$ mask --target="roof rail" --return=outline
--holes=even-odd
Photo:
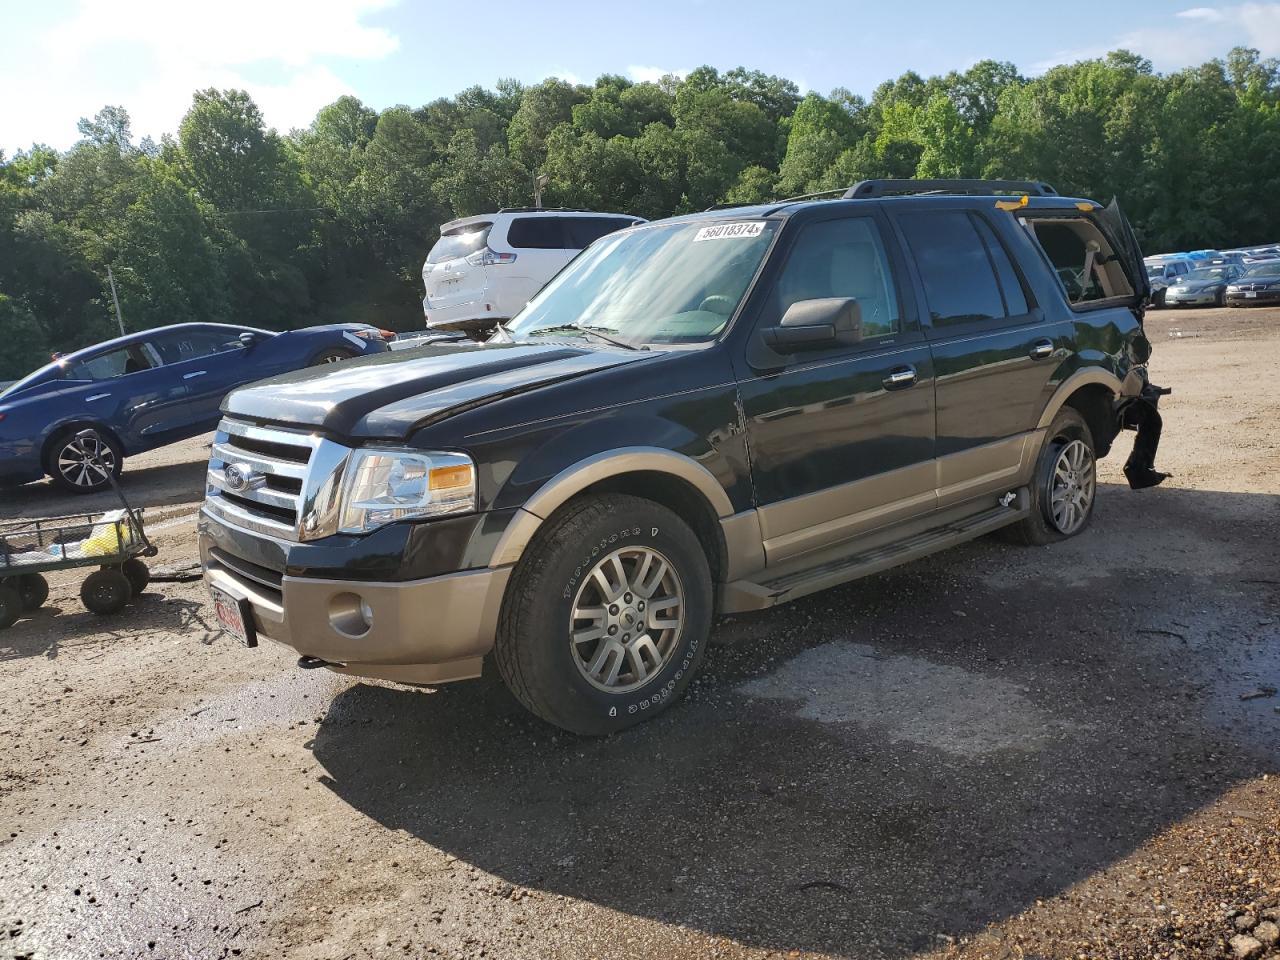
[[[871,179],[861,181],[848,189],[843,195],[843,199],[860,199],[912,194],[933,193],[963,194],[984,196],[1003,193],[1042,196],[1058,196],[1057,191],[1051,186],[1041,181],[962,179]]]
[[[565,212],[606,213],[605,211],[601,211],[591,210],[587,208],[566,208],[530,207],[527,206],[523,207],[513,207],[501,208],[496,212],[501,213],[532,213]]]

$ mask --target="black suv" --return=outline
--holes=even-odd
[[[283,376],[230,394],[213,448],[200,530],[201,553],[220,623],[252,647],[261,635],[296,649],[301,665],[422,685],[475,677],[488,654],[515,695],[535,714],[571,731],[605,734],[654,715],[678,698],[699,669],[715,614],[761,610],[1000,529],[1037,545],[1076,535],[1089,523],[1096,492],[1095,463],[1126,425],[1140,428],[1128,472],[1135,487],[1159,481],[1151,462],[1159,429],[1141,319],[1149,289],[1140,251],[1118,207],[1059,197],[1045,184],[997,181],[865,181],[836,198],[723,209],[638,226],[604,237],[579,256],[488,342],[426,347]]]

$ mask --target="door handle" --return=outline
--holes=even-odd
[[[905,366],[893,369],[882,381],[885,390],[903,389],[917,383],[917,370],[912,366]]]
[[[1051,340],[1043,339],[1034,343],[1031,347],[1029,353],[1030,358],[1034,360],[1041,360],[1049,358],[1054,352],[1054,346]]]
[[[106,398],[110,396],[110,393],[102,393],[98,394],[92,395],[85,398],[86,402],[91,402]]]
[[[196,371],[187,373],[183,375],[183,380],[188,380],[199,377],[204,375],[208,372],[204,370],[199,370],[201,371]]]

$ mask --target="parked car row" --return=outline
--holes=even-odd
[[[64,355],[0,391],[0,484],[19,484],[49,476],[62,490],[88,494],[109,485],[108,472],[119,475],[124,458],[212,430],[219,418],[222,399],[235,387],[290,371],[387,351],[393,333],[360,323],[317,326],[280,333],[231,325],[193,323],[168,326],[125,336]]]
[[[1257,247],[1222,250],[1201,250],[1147,256],[1144,261],[1152,291],[1150,305],[1154,307],[1238,305],[1245,302],[1243,292],[1256,294],[1267,292],[1265,288],[1243,290],[1233,299],[1228,290],[1233,283],[1246,277],[1270,276],[1273,268],[1280,266],[1280,245],[1265,245]],[[1248,302],[1261,301],[1257,296],[1248,298]],[[1251,272],[1258,267],[1264,268],[1259,274]]]

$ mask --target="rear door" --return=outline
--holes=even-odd
[[[201,325],[155,335],[150,339],[162,362],[184,384],[186,395],[181,415],[174,418],[174,428],[194,433],[214,427],[220,416],[220,404],[225,395],[236,387],[260,378],[255,372],[244,347],[239,340],[239,330],[209,325]]]
[[[939,505],[943,507],[985,494],[1006,492],[1027,471],[1036,446],[1032,440],[1046,387],[1072,343],[1072,325],[1065,320],[1050,324],[1034,301],[1024,276],[996,229],[1012,227],[1012,220],[991,220],[983,212],[963,207],[949,209],[932,204],[894,212],[893,218],[909,249],[921,300],[927,311],[924,320],[935,369],[937,477]]]
[[[507,223],[504,237],[496,236],[500,228],[496,227],[491,246],[498,252],[515,254],[515,260],[494,273],[494,291],[498,309],[504,316],[513,316],[578,252],[569,248],[569,241],[565,228],[565,216],[559,215],[517,214]]]

